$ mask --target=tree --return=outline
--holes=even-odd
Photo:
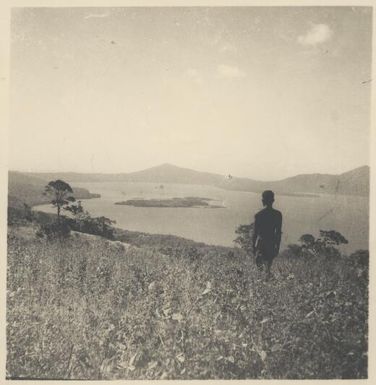
[[[234,243],[238,244],[248,255],[252,255],[253,253],[252,241],[252,237],[254,229],[254,225],[253,223],[249,225],[240,225],[235,231],[235,232],[238,236],[234,241]]]
[[[304,234],[299,238],[299,242],[303,244],[305,247],[310,248],[314,245],[315,241],[315,237],[313,235],[309,234]]]
[[[317,255],[320,254],[325,256],[328,258],[337,258],[341,255],[337,247],[343,244],[347,244],[348,240],[340,233],[334,230],[320,230],[320,237],[315,241],[314,246],[314,250]]]
[[[110,239],[114,238],[113,237],[114,228],[111,226],[117,222],[115,221],[103,216],[99,217],[93,218],[98,225],[99,229],[99,234]]]
[[[69,184],[61,180],[54,180],[56,181],[51,181],[45,186],[45,190],[43,194],[52,198],[50,203],[57,209],[58,223],[60,220],[61,209],[64,208],[66,209],[71,203],[75,202],[75,198],[73,196],[73,190]]]
[[[304,257],[316,256],[317,255],[316,251],[316,244],[317,240],[315,238],[312,234],[303,234],[299,239],[300,245],[296,245],[295,252],[300,255]]]
[[[348,242],[346,238],[340,233],[334,230],[320,230],[320,236],[316,239],[313,235],[309,234],[303,234],[299,239],[300,244],[296,244],[288,245],[288,248],[285,254],[291,256],[299,257],[303,257],[322,256],[328,258],[337,258],[341,256],[340,252],[337,247],[343,244],[347,244]]]
[[[70,212],[76,217],[85,212],[84,211],[81,201],[76,202],[78,203],[71,204],[63,208],[65,209],[65,210]]]
[[[326,230],[320,230],[320,236],[319,240],[326,246],[337,246],[343,244],[348,244],[348,240],[340,233],[334,230],[324,231]]]

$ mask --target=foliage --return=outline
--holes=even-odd
[[[75,198],[73,196],[73,191],[70,185],[64,181],[60,180],[56,180],[54,181],[50,181],[45,187],[44,195],[51,197],[51,204],[57,208],[57,212],[58,220],[60,219],[60,213],[62,208],[66,208],[73,202],[75,202]]]
[[[332,258],[337,259],[341,257],[341,254],[337,246],[348,243],[347,239],[340,233],[334,230],[320,230],[320,237],[316,238],[310,234],[303,234],[299,239],[299,244],[290,244],[282,254],[283,256],[292,257],[313,257]]]
[[[54,238],[65,238],[70,234],[70,230],[78,231],[84,233],[101,236],[108,239],[114,239],[115,229],[113,226],[116,222],[104,216],[98,217],[92,217],[88,211],[83,208],[81,201],[77,201],[63,207],[64,210],[70,213],[70,217],[62,216],[59,217],[55,214],[46,213],[38,211],[33,212],[33,221],[40,226],[36,233],[40,237],[47,237],[48,241]]]
[[[282,251],[281,256],[281,257],[298,258],[302,257],[303,251],[303,249],[301,245],[295,244],[288,244],[286,249]]]
[[[207,207],[218,208],[221,206],[210,205],[208,202],[212,200],[208,198],[192,197],[186,197],[182,198],[176,197],[175,198],[165,199],[131,199],[126,201],[116,202],[115,205],[128,205],[138,207]]]
[[[332,230],[328,231],[320,230],[320,239],[319,237],[320,242],[326,246],[326,247],[331,246],[337,246],[343,244],[348,244],[347,240],[343,235],[336,231]]]
[[[238,236],[237,237],[234,241],[234,243],[239,245],[241,249],[243,249],[247,254],[248,255],[252,255],[253,253],[252,240],[252,236],[254,229],[254,225],[253,223],[249,225],[240,225],[235,231],[235,232]]]
[[[313,235],[309,234],[304,234],[299,238],[299,242],[303,244],[306,247],[313,247],[314,243],[315,243],[315,239]]]
[[[64,207],[65,210],[69,212],[74,216],[78,216],[80,214],[84,213],[84,210],[81,201],[77,201],[76,203],[73,203]]]
[[[204,245],[179,238],[148,235],[128,232],[116,233],[116,237],[122,236],[137,246],[74,232],[64,243],[25,236],[27,228],[11,228],[8,237],[7,292],[7,378],[104,379],[295,379],[367,378],[368,294],[368,265],[358,266],[349,258],[340,260],[307,258],[277,258],[273,267],[274,280],[268,282],[261,281],[255,265],[240,248],[234,249]]]
[[[114,239],[114,234],[115,230],[113,226],[116,222],[108,218],[103,216],[99,217],[93,217],[86,211],[82,209],[75,213],[75,217],[72,223],[72,229],[85,233],[102,236],[108,239]]]
[[[368,268],[369,264],[369,251],[367,250],[357,250],[349,256],[349,259],[353,264],[362,268]]]
[[[7,219],[8,225],[23,224],[27,224],[27,223],[32,221],[33,219],[33,214],[30,207],[26,204],[24,203],[16,207],[8,206],[8,214]]]
[[[50,241],[54,239],[58,239],[60,240],[65,239],[70,235],[71,229],[70,219],[61,216],[61,211],[62,209],[73,212],[83,207],[79,204],[81,203],[74,204],[75,200],[71,186],[67,183],[61,180],[54,181],[50,181],[45,188],[44,195],[51,197],[51,204],[57,208],[57,221],[41,224],[36,234],[39,238],[45,237]]]
[[[71,227],[69,222],[66,218],[62,218],[58,221],[44,224],[40,225],[38,231],[37,229],[36,235],[41,238],[45,237],[49,240],[60,239],[65,239],[70,235],[71,231]]]

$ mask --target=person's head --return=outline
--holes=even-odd
[[[274,201],[274,192],[270,190],[267,190],[262,193],[262,202],[264,206],[270,207],[273,205]]]

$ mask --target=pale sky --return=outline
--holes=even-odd
[[[206,171],[264,180],[279,179],[303,173],[339,173],[369,163],[370,104],[371,76],[371,8],[353,7],[269,7],[223,8],[34,8],[12,9],[11,75],[11,125],[9,155],[9,168],[25,171],[130,172],[165,163]]]

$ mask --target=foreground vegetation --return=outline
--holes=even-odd
[[[286,379],[363,378],[367,378],[368,300],[368,262],[363,252],[348,258],[337,254],[332,259],[317,253],[288,253],[277,259],[273,267],[274,280],[263,282],[252,260],[242,249],[209,246],[175,237],[149,235],[118,230],[112,237],[123,242],[109,240],[102,237],[73,232],[64,239],[35,236],[41,228],[32,221],[9,226],[7,277],[7,377],[12,378],[98,379],[230,379],[263,378]]]
[[[210,246],[174,236],[156,235],[117,229],[109,218],[91,216],[74,197],[72,188],[65,181],[55,180],[46,185],[46,192],[57,214],[34,213],[26,203],[10,206],[8,212],[7,314],[7,378],[52,379],[186,379],[305,378],[367,378],[368,304],[368,251],[359,251],[347,257],[339,251],[340,245],[348,243],[344,236],[333,230],[321,230],[318,239],[310,234],[303,234],[298,244],[290,244],[273,265],[274,278],[267,283],[256,269],[251,254],[252,225],[241,225],[236,231],[236,248]]]

